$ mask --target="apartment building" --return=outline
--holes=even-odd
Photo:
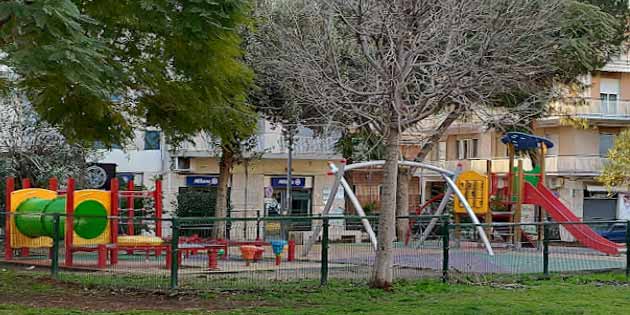
[[[622,129],[630,127],[630,55],[624,55],[613,60],[599,71],[593,73],[585,79],[589,86],[580,97],[584,99],[584,105],[557,105],[558,113],[535,121],[534,133],[547,138],[555,143],[555,147],[549,150],[546,156],[547,184],[577,216],[586,220],[600,220],[627,219],[621,200],[626,192],[626,187],[619,187],[611,194],[595,179],[601,173],[609,149],[613,146],[615,137]],[[492,173],[504,174],[508,171],[507,148],[500,140],[502,134],[494,131],[485,131],[476,123],[457,122],[449,129],[431,155],[431,161],[449,169],[455,169],[459,163],[466,169],[473,169],[483,173],[487,172],[487,160],[492,160]],[[427,192],[433,187],[442,185],[440,178],[430,175],[424,176],[421,176],[421,190]],[[588,128],[578,128],[566,122],[567,115],[588,122]],[[525,157],[525,168],[530,167],[531,162]],[[426,196],[422,193],[422,199],[427,200]]]
[[[136,132],[134,141],[123,148],[115,148],[109,151],[103,151],[104,156],[99,162],[116,164],[118,176],[123,179],[134,178],[135,183],[151,187],[155,178],[163,178],[164,204],[166,213],[174,213],[178,193],[193,190],[215,193],[215,188],[218,184],[220,150],[209,136],[201,134],[194,137],[193,141],[184,143],[174,148],[165,143],[164,138],[157,130],[143,130]],[[278,215],[278,211],[287,201],[287,170],[288,146],[280,128],[266,121],[260,120],[256,137],[256,147],[247,154],[246,158],[235,165],[229,184],[230,217],[249,217]],[[343,191],[331,192],[333,177],[328,175],[328,161],[340,160],[341,156],[335,150],[334,146],[339,137],[333,133],[328,136],[315,135],[313,131],[307,128],[300,128],[294,139],[292,159],[292,180],[291,191],[293,215],[305,216],[316,215],[321,212],[328,198],[335,198],[334,210],[343,211],[344,201]],[[312,228],[310,224],[304,223],[293,227],[294,238],[299,240],[306,236]],[[233,228],[232,237],[252,237],[236,224]]]

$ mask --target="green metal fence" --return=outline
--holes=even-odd
[[[339,281],[364,283],[370,280],[376,252],[365,231],[356,227],[348,228],[348,222],[360,223],[359,217],[321,217],[177,218],[163,219],[162,238],[153,237],[157,225],[153,217],[132,217],[138,225],[147,227],[143,234],[132,236],[121,234],[104,239],[82,240],[80,244],[70,245],[64,232],[69,218],[61,214],[51,214],[52,230],[50,238],[28,239],[30,249],[19,247],[24,238],[13,229],[3,241],[2,262],[8,265],[40,267],[34,270],[47,270],[52,278],[89,284],[152,289],[237,289],[273,286],[281,282],[293,282],[303,286],[324,286],[330,281]],[[393,273],[396,280],[408,280],[428,278],[441,279],[445,282],[465,278],[522,275],[538,275],[545,278],[555,274],[616,270],[630,274],[630,222],[612,221],[559,223],[553,222],[512,224],[502,223],[482,225],[492,241],[494,255],[489,255],[481,243],[476,224],[453,224],[448,217],[413,216],[398,218],[400,222],[409,222],[407,234],[398,238],[393,244]],[[604,253],[586,246],[568,232],[573,227],[591,231],[605,229],[608,237],[620,242],[616,254]],[[107,217],[108,227],[129,223],[130,217]],[[307,242],[315,229],[321,226],[322,231],[310,249],[306,252]],[[425,238],[421,238],[432,219],[437,219],[437,227]],[[527,236],[519,240],[515,239],[517,229]],[[373,226],[378,224],[378,218],[370,217]],[[83,217],[73,216],[71,221],[78,222]],[[7,214],[13,221],[17,214]],[[309,229],[301,226],[305,221]]]

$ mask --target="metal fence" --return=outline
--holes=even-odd
[[[162,219],[162,237],[154,237],[157,222],[151,217],[67,217],[61,214],[20,214],[10,213],[9,233],[2,239],[2,262],[50,273],[54,278],[88,284],[151,289],[185,288],[196,289],[239,289],[272,286],[280,282],[296,282],[304,286],[318,286],[333,280],[364,283],[370,280],[376,254],[367,234],[357,227],[361,225],[359,217],[321,217],[213,218],[180,218]],[[433,278],[451,280],[511,275],[542,275],[618,270],[627,274],[630,270],[630,256],[627,250],[630,246],[630,223],[611,221],[560,223],[553,222],[512,224],[500,223],[482,225],[492,241],[494,255],[489,255],[481,243],[476,224],[453,224],[448,217],[417,216],[397,218],[408,229],[408,233],[393,243],[393,272],[395,280]],[[84,238],[75,232],[69,237],[67,228],[80,226],[93,219],[104,220],[105,226],[96,237]],[[605,231],[606,237],[618,242],[612,254],[610,243],[574,238],[567,232],[577,230]],[[140,235],[111,234],[113,226],[128,224],[130,219],[142,229]],[[309,252],[305,251],[307,242],[316,228],[321,226],[322,230]],[[27,222],[42,222],[45,227],[39,230],[20,221],[20,216],[35,219]],[[430,220],[437,220],[436,228],[425,234]],[[374,229],[378,234],[377,217],[369,217]]]

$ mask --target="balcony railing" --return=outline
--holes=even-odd
[[[293,154],[324,154],[331,155],[336,154],[335,145],[338,140],[338,137],[309,137],[297,136],[293,138]],[[268,135],[263,135],[258,137],[257,146],[256,151],[274,154],[288,154],[289,146],[287,139],[281,135],[272,134]]]
[[[335,145],[339,137],[312,137],[294,136],[293,152],[296,156],[303,155],[336,155]],[[269,133],[256,136],[256,145],[251,151],[254,153],[273,154],[275,155],[288,154],[288,143],[282,134]],[[177,155],[198,156],[208,156],[212,157],[220,155],[220,150],[214,142],[199,140],[195,144],[189,143],[182,144],[176,153]]]
[[[607,160],[606,158],[595,155],[580,155],[578,156],[547,156],[545,159],[546,173],[552,175],[574,175],[595,176],[600,174]],[[477,159],[473,160],[459,160],[429,161],[430,164],[450,170],[455,170],[460,163],[463,170],[473,170],[483,174],[487,172],[487,161],[484,159]],[[509,159],[505,158],[494,158],[492,161],[492,173],[507,173],[509,168]],[[524,159],[524,169],[531,169],[531,161],[528,159]]]
[[[586,99],[578,105],[570,104],[557,104],[553,106],[555,110],[555,115],[565,116],[574,116],[588,118],[619,119],[630,119],[630,100],[618,100],[610,101],[595,99]]]

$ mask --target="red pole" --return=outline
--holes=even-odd
[[[128,218],[127,227],[128,231],[128,235],[134,235],[134,215],[135,209],[134,198],[133,194],[130,193],[127,198],[127,208],[128,208],[127,212]],[[133,179],[129,179],[127,187],[128,192],[133,192],[134,190],[134,183]]]
[[[118,260],[118,250],[117,246],[118,226],[119,222],[117,217],[119,216],[119,182],[117,178],[112,178],[110,186],[110,192],[111,196],[110,198],[111,204],[110,206],[112,219],[110,223],[111,242],[115,245],[111,251],[111,255],[110,260],[112,265],[117,264]]]
[[[23,180],[22,178],[22,189],[26,189],[31,188],[31,183],[29,179],[28,178],[24,178]],[[20,251],[20,256],[23,257],[28,257],[29,255],[29,248],[21,248]]]
[[[15,188],[15,178],[9,176],[6,181],[5,200],[6,207],[5,212],[6,210],[5,221],[5,260],[11,260],[13,255],[11,244],[11,239],[12,235],[11,230],[11,222],[12,218],[11,213],[11,194]]]
[[[288,255],[287,259],[290,263],[291,262],[295,260],[295,247],[296,245],[295,240],[289,240],[288,245]]]
[[[57,192],[58,190],[58,179],[55,177],[53,177],[49,179],[49,190]]]
[[[156,226],[156,230],[155,232],[157,237],[162,237],[162,214],[163,210],[162,191],[162,184],[161,180],[156,180],[155,185],[154,198],[155,206]]]
[[[73,254],[72,250],[73,244],[73,225],[74,217],[73,219],[74,209],[74,201],[75,181],[73,178],[69,178],[67,183],[66,204],[66,224],[65,231],[66,229],[65,238],[65,262],[66,266],[73,266]]]

